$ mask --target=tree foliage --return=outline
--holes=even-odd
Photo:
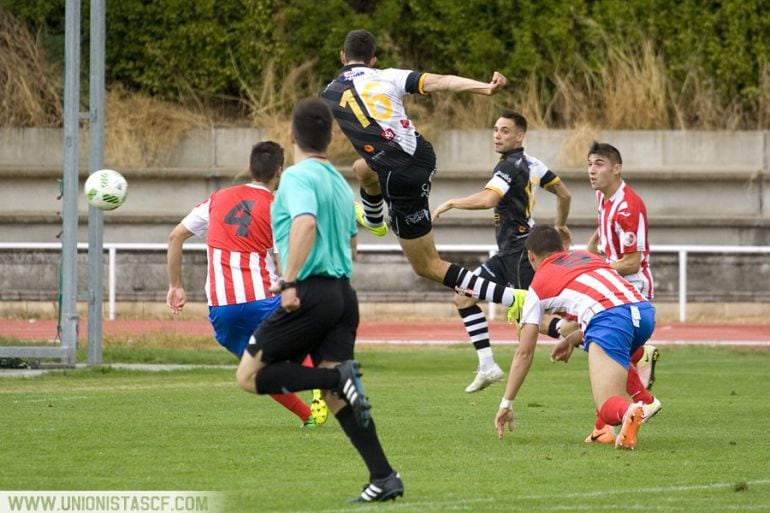
[[[723,107],[741,111],[743,126],[759,125],[770,86],[770,4],[765,0],[679,1],[649,0],[326,0],[107,0],[107,82],[119,82],[126,87],[173,100],[190,94],[207,101],[214,99],[237,102],[246,96],[244,89],[265,87],[265,77],[269,69],[284,77],[288,71],[311,61],[312,72],[322,83],[332,78],[339,65],[338,56],[345,34],[352,28],[369,28],[378,38],[380,65],[463,75],[485,80],[497,69],[511,78],[513,90],[533,80],[538,86],[539,100],[549,123],[568,123],[568,116],[557,108],[560,80],[567,78],[581,85],[584,98],[591,98],[591,84],[614,63],[611,54],[620,50],[625,57],[639,55],[651,46],[667,74],[671,97],[683,97],[706,87]],[[63,0],[0,0],[0,5],[35,27],[43,27],[54,40],[63,44]],[[83,9],[86,26],[88,4]]]

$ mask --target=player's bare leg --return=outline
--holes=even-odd
[[[415,273],[420,276],[437,282],[442,283],[450,266],[449,262],[444,261],[440,258],[436,249],[433,233],[430,232],[416,239],[403,239],[399,238],[399,242],[406,257]]]
[[[244,351],[239,365],[236,371],[236,380],[240,387],[245,391],[256,394],[256,375],[265,365],[262,361],[262,352],[261,350],[252,356],[248,351]]]
[[[624,449],[634,449],[636,445],[637,433],[642,421],[643,413],[641,403],[631,403],[625,396],[625,391],[627,379],[627,370],[609,356],[598,344],[588,342],[588,354],[589,372],[594,400],[600,416],[608,425],[622,425],[616,440],[616,447]]]
[[[440,258],[437,252],[432,231],[422,236],[414,239],[405,239],[399,238],[399,242],[405,255],[416,274],[420,276],[442,284],[463,295],[502,304],[509,307],[515,303],[515,289],[497,284],[474,274],[465,268],[445,261]]]

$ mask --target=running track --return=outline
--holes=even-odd
[[[770,324],[662,323],[657,326],[651,341],[661,345],[711,344],[716,345],[750,345],[770,348]],[[380,343],[406,345],[417,344],[467,344],[467,337],[459,319],[418,321],[363,321],[359,327],[358,338],[359,343]],[[103,321],[103,335],[132,335],[173,334],[200,336],[211,335],[212,331],[207,320],[158,319],[132,320]],[[0,319],[0,337],[26,340],[51,341],[56,338],[56,320]],[[515,327],[504,322],[491,322],[490,334],[494,343],[513,343],[516,339]],[[85,320],[81,320],[79,330],[81,340],[85,340],[87,329]]]

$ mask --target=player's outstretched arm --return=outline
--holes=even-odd
[[[169,283],[169,288],[167,294],[167,305],[173,314],[179,314],[182,310],[186,303],[186,294],[182,282],[182,250],[183,242],[194,235],[180,222],[172,231],[169,236],[167,254],[167,271]]]
[[[538,324],[525,323],[521,329],[519,336],[519,345],[513,358],[509,372],[506,388],[499,408],[495,418],[495,422],[498,438],[503,439],[504,428],[507,424],[510,431],[513,427],[513,401],[517,395],[530,369],[533,359],[539,331]]]
[[[499,72],[495,71],[490,82],[486,83],[471,79],[454,75],[443,75],[426,73],[422,90],[426,93],[437,91],[468,92],[475,94],[488,95],[492,95],[496,93],[507,84],[507,79]]]
[[[494,207],[500,199],[500,195],[496,192],[490,189],[486,189],[462,198],[456,198],[448,200],[443,203],[433,211],[432,218],[434,221],[440,217],[440,215],[453,208],[468,210],[476,210],[489,209]]]

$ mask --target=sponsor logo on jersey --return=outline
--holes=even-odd
[[[401,125],[404,129],[408,129],[410,125],[410,120],[408,119],[403,119],[399,121]]]
[[[363,150],[367,153],[372,153],[376,150],[375,149],[372,145],[368,144],[365,144],[363,148]]]
[[[377,161],[383,157],[384,155],[385,157],[385,152],[386,151],[382,150],[378,152],[371,157],[371,161]]]
[[[395,133],[392,129],[388,128],[380,132],[380,136],[384,139],[388,141],[392,141],[396,138],[396,134]]]
[[[512,180],[512,178],[509,174],[502,172],[497,172],[496,171],[495,176],[500,178],[506,182],[506,183],[510,184]]]
[[[343,80],[349,81],[356,77],[364,75],[364,71],[359,71],[347,70],[339,77]]]

